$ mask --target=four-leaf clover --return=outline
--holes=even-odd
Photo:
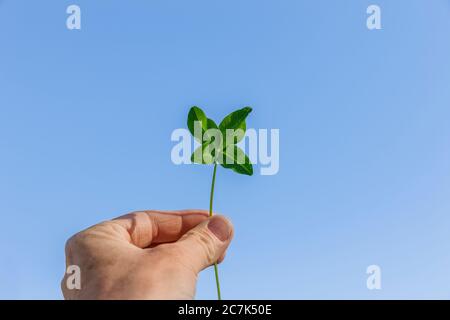
[[[218,164],[225,168],[230,169],[237,173],[251,176],[253,173],[253,167],[249,159],[242,149],[235,145],[244,138],[246,129],[246,118],[252,110],[249,106],[235,111],[225,117],[218,126],[214,121],[206,117],[204,111],[195,106],[189,110],[187,123],[189,130],[194,137],[201,145],[195,150],[191,156],[191,161],[195,163],[204,164],[214,164],[213,176],[211,186],[209,208],[209,215],[212,216],[214,190],[217,167]],[[217,262],[214,266],[218,298],[221,301],[221,294]]]
[[[241,148],[235,145],[244,138],[246,129],[246,118],[252,110],[249,106],[235,111],[231,113],[222,120],[218,127],[212,119],[207,118],[203,110],[195,106],[189,110],[187,125],[194,138],[202,145],[195,150],[191,156],[191,161],[200,164],[219,164],[223,167],[234,171],[240,174],[253,175],[253,167],[248,157]]]

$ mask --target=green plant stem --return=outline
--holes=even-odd
[[[212,180],[210,196],[209,212],[209,216],[212,217],[213,215],[213,204],[214,192],[215,180],[217,168],[217,163],[214,163],[214,168]],[[218,266],[216,261],[214,265],[216,284],[217,290],[218,300],[221,300],[221,294],[219,278],[218,271]]]

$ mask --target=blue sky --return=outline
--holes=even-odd
[[[0,0],[0,211],[3,229],[0,233],[0,298],[39,299],[61,298],[59,283],[64,271],[64,242],[72,234],[97,222],[139,209],[207,208],[212,167],[175,165],[170,160],[172,130],[184,127],[189,106],[198,105],[217,121],[236,108],[251,105],[254,110],[247,121],[250,128],[280,128],[280,170],[278,175],[245,177],[220,169],[217,176],[215,208],[233,220],[237,233],[220,272],[224,298],[310,299],[315,298],[335,299],[450,298],[450,41],[450,2],[446,0],[350,1],[299,0],[159,1],[31,1]],[[206,270],[200,277],[197,298],[216,298],[213,270]],[[75,2],[82,9],[82,30],[69,31],[66,27],[66,7]],[[382,30],[369,31],[366,27],[366,8],[374,2],[382,8]],[[382,289],[371,291],[366,288],[366,267],[373,264],[382,267]]]

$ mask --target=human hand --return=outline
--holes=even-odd
[[[64,276],[61,285],[65,299],[194,299],[198,273],[215,262],[223,260],[225,252],[233,236],[233,225],[223,216],[208,217],[208,212],[199,210],[186,210],[184,211],[145,211],[133,213],[108,221],[96,225],[78,233],[69,239],[66,244],[66,266],[77,265],[81,271],[81,289],[68,289],[66,283],[68,275]]]

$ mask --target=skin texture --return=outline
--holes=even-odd
[[[233,228],[231,222],[223,216],[208,217],[208,211],[196,210],[186,210],[184,211],[144,211],[131,213],[115,219],[98,224],[74,235],[66,242],[66,267],[73,265],[79,266],[81,273],[81,289],[68,289],[67,283],[71,274],[65,274],[60,285],[65,299],[194,299],[198,273],[217,261],[221,262],[233,236]]]

